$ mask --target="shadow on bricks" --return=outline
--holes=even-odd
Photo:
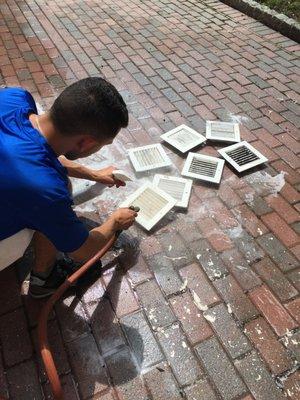
[[[123,232],[119,237],[112,250],[101,259],[102,263],[101,269],[96,273],[96,269],[84,280],[68,291],[55,307],[55,313],[59,322],[61,334],[71,367],[72,373],[78,383],[78,389],[82,397],[90,396],[111,386],[125,387],[137,379],[140,374],[144,360],[145,346],[139,330],[120,321],[116,314],[116,309],[122,299],[120,295],[127,271],[137,263],[139,252],[139,239],[133,237],[128,233]],[[33,261],[33,252],[29,251],[25,263],[19,269],[19,279],[24,280],[24,268],[27,274]],[[55,339],[49,329],[49,340],[58,369],[60,369],[60,356],[57,352]],[[95,221],[84,218],[88,228],[92,228]],[[40,304],[35,316],[35,324],[39,313]],[[51,320],[55,317],[54,313]]]
[[[85,280],[74,288],[75,295],[68,304],[63,301],[59,304],[62,327],[71,330],[75,330],[71,339],[71,351],[69,355],[77,354],[73,363],[78,365],[82,359],[86,359],[86,352],[89,346],[93,348],[94,355],[90,357],[92,364],[95,359],[95,350],[97,354],[96,361],[102,363],[104,373],[88,375],[89,385],[95,387],[104,386],[110,383],[114,386],[120,386],[125,385],[139,375],[143,364],[144,350],[144,343],[138,330],[122,323],[115,317],[116,306],[120,300],[119,298],[122,282],[128,269],[136,264],[139,253],[138,240],[126,233],[122,233],[114,246],[113,251],[108,253],[102,260],[103,265],[101,269],[102,280],[106,281],[106,275],[110,278],[105,290],[101,291],[98,284],[100,281],[99,276],[90,276],[90,280]],[[79,387],[82,379],[82,372],[76,374],[76,365],[72,365],[72,369],[79,382]],[[82,342],[89,336],[94,335],[89,340],[88,347]],[[84,314],[78,313],[78,307],[83,304]],[[124,371],[124,356],[126,360],[126,368]],[[130,348],[129,342],[134,344],[134,348]],[[89,290],[95,290],[95,293],[89,294]],[[91,376],[96,381],[91,383]],[[65,337],[65,341],[70,341]],[[91,346],[92,342],[96,345]]]

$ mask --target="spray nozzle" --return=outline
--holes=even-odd
[[[139,212],[140,211],[140,207],[134,206],[133,205],[129,207],[129,209],[135,211],[135,212]]]

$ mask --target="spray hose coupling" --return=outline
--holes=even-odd
[[[128,208],[131,210],[136,211],[134,212],[139,212],[140,211],[140,207],[134,206],[132,205]]]
[[[134,206],[132,205],[128,208],[133,211],[138,212],[140,211],[140,207]],[[122,232],[122,230],[118,230],[115,234],[116,237],[120,237],[119,236]]]

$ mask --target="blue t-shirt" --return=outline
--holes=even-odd
[[[88,231],[72,209],[73,202],[68,190],[67,171],[58,160],[56,155],[45,139],[32,125],[28,117],[31,112],[37,114],[35,101],[29,92],[20,88],[5,88],[0,90],[0,241],[25,228],[36,230],[44,234],[55,246],[59,251],[70,252],[77,250],[85,241],[88,236]]]

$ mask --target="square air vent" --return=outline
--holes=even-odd
[[[187,179],[178,177],[173,177],[164,175],[156,174],[153,181],[153,185],[164,191],[176,200],[175,206],[182,208],[187,208],[188,206],[192,185],[192,180]]]
[[[240,142],[240,132],[238,123],[223,122],[217,121],[207,121],[206,124],[206,138],[211,140],[231,142]]]
[[[150,230],[175,206],[176,200],[166,193],[158,188],[150,184],[146,184],[140,188],[126,199],[119,207],[125,207],[136,206],[140,208],[136,221],[147,230]]]
[[[166,154],[163,148],[160,144],[153,144],[145,146],[131,149],[128,150],[129,156],[134,167],[136,171],[140,172],[168,166],[172,164],[170,160]]]
[[[194,130],[185,125],[180,125],[174,129],[160,136],[162,139],[183,153],[184,153],[201,144],[206,141],[205,137]]]
[[[239,172],[242,172],[263,163],[269,160],[264,156],[251,145],[245,141],[229,146],[219,150],[218,151],[222,156],[226,160]]]
[[[203,180],[215,183],[219,183],[220,182],[224,165],[224,161],[218,158],[201,154],[195,153],[189,153],[186,161],[182,171],[183,176],[191,177],[196,179]]]

